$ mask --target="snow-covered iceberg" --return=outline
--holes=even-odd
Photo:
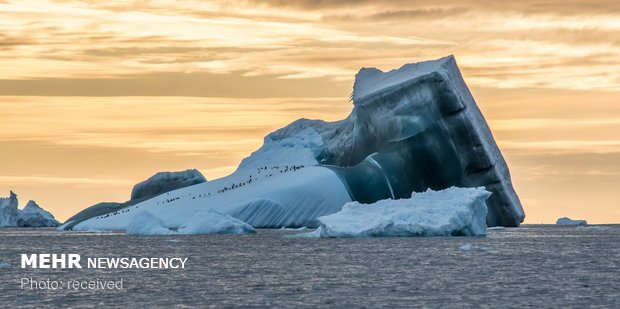
[[[163,220],[155,216],[148,211],[142,211],[132,217],[131,221],[127,228],[128,235],[179,235],[202,234],[243,234],[256,233],[255,229],[246,223],[239,220],[229,215],[223,214],[210,210],[205,210],[197,213],[185,224],[176,229],[168,228]]]
[[[585,220],[574,220],[567,217],[563,217],[558,219],[557,218],[556,224],[559,225],[581,225],[579,226],[587,225],[587,221]]]
[[[485,202],[491,193],[482,188],[459,188],[453,187],[439,191],[428,190],[420,193],[414,192],[410,198],[395,200],[387,199],[371,204],[362,204],[358,202],[352,202],[345,204],[342,210],[336,213],[318,218],[321,226],[315,231],[305,236],[326,237],[391,237],[424,236],[477,236],[486,235],[486,222],[487,208]]]
[[[60,224],[51,213],[43,209],[34,201],[29,201],[25,207],[21,211],[18,207],[18,199],[16,194],[11,191],[9,198],[0,198],[0,227],[58,227]]]
[[[380,200],[409,198],[412,191],[440,190],[452,187],[483,187],[492,194],[486,202],[488,209],[486,220],[489,226],[518,226],[524,219],[524,212],[512,185],[508,168],[486,122],[461,76],[453,56],[406,65],[397,70],[385,72],[372,68],[363,68],[356,76],[352,94],[353,110],[346,119],[334,122],[301,119],[266,136],[262,147],[243,160],[235,172],[226,177],[167,192],[136,203],[110,207],[104,206],[85,211],[69,219],[62,229],[127,229],[132,217],[140,210],[147,209],[172,228],[180,227],[202,210],[209,209],[235,217],[255,227],[316,227],[319,223],[316,218],[338,212],[346,202],[374,203]]]
[[[113,214],[117,214],[127,208],[156,196],[178,189],[206,182],[206,178],[196,169],[187,169],[189,170],[170,172],[160,172],[137,184],[132,189],[130,199],[124,202],[104,202],[98,203],[83,210],[71,217],[63,224],[62,229],[71,229],[80,222],[91,218]]]

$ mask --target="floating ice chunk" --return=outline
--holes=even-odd
[[[0,269],[3,269],[12,268],[12,265],[8,263],[0,263]]]
[[[494,227],[487,227],[487,231],[491,230],[496,231],[501,231],[505,230],[505,227],[501,226],[496,226]]]
[[[222,214],[212,210],[204,210],[196,213],[188,223],[178,229],[179,234],[241,234],[256,233],[255,229],[246,223],[231,216],[226,214]]]
[[[467,243],[463,245],[459,248],[463,251],[470,251],[472,248],[472,244],[468,243]]]
[[[308,230],[308,228],[307,227],[291,228],[282,227],[280,230],[285,231],[301,231]]]
[[[173,231],[165,227],[163,221],[147,211],[142,211],[134,216],[131,220],[126,232],[130,235],[170,235],[174,233]]]
[[[439,191],[428,190],[421,193],[413,193],[411,198],[396,200],[384,200],[371,204],[361,204],[357,202],[346,203],[340,212],[331,215],[319,217],[320,226],[313,234],[317,237],[380,237],[403,236],[474,236],[486,234],[486,222],[487,208],[484,201],[492,194],[483,188],[462,188],[453,187]]]
[[[557,225],[587,225],[587,221],[585,220],[574,220],[567,217],[561,217],[563,218],[559,218],[556,222]]]
[[[489,247],[477,245],[472,245],[471,243],[467,243],[459,247],[460,250],[465,251],[487,251]]]

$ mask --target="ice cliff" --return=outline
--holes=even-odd
[[[178,228],[199,212],[208,209],[233,216],[255,227],[284,227],[319,226],[318,218],[338,212],[345,203],[352,201],[368,204],[387,199],[405,199],[411,197],[411,192],[422,192],[428,189],[440,190],[452,187],[483,187],[492,195],[485,201],[488,209],[486,220],[488,226],[518,226],[525,216],[518,197],[513,188],[507,166],[486,122],[464,82],[454,58],[450,56],[441,59],[405,65],[399,69],[387,72],[372,68],[363,68],[356,76],[352,96],[353,110],[346,119],[334,122],[301,119],[266,136],[262,147],[243,160],[236,171],[227,177],[179,189],[109,211],[92,211],[72,217],[62,228],[89,229],[117,229],[126,230],[138,209],[148,209],[152,215],[164,221],[167,228]]]
[[[18,199],[16,194],[11,191],[9,198],[0,198],[0,227],[55,227],[61,224],[54,218],[52,214],[42,208],[34,201],[30,200],[22,210],[18,209]]]

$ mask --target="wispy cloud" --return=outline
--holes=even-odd
[[[21,183],[52,184],[90,185],[96,185],[117,186],[126,187],[132,185],[134,181],[127,179],[99,178],[75,177],[49,176],[14,176],[0,175],[0,183],[4,183],[5,186],[15,186]]]
[[[404,63],[455,53],[471,85],[506,88],[533,87],[567,89],[620,89],[620,10],[615,2],[584,3],[580,2],[553,3],[538,1],[502,3],[482,1],[445,2],[440,5],[430,1],[240,1],[179,1],[172,4],[166,1],[146,1],[134,4],[123,2],[92,3],[84,1],[10,1],[0,5],[0,64],[3,68],[0,80],[14,80],[7,88],[16,88],[15,81],[27,82],[33,79],[110,79],[139,80],[139,76],[178,73],[199,73],[217,76],[240,74],[244,76],[277,76],[291,79],[319,78],[349,82],[360,67],[372,65],[388,70]],[[45,84],[24,85],[33,95]],[[153,89],[159,88],[155,79],[149,79]],[[196,95],[191,90],[177,95]],[[117,86],[121,95],[125,92],[121,86]]]

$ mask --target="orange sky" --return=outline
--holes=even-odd
[[[132,185],[158,171],[199,168],[209,180],[232,172],[241,159],[260,146],[264,135],[300,117],[336,120],[347,116],[352,107],[348,101],[355,72],[364,65],[387,70],[409,63],[454,54],[465,78],[488,121],[512,171],[513,181],[527,213],[526,223],[550,223],[562,215],[600,223],[620,222],[618,190],[620,182],[620,5],[617,1],[521,1],[515,4],[492,1],[373,1],[172,1],[0,1],[0,196],[13,189],[23,201],[33,199],[63,220],[79,210],[100,201],[126,201]]]

